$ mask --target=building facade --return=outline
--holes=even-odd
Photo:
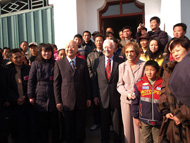
[[[54,15],[55,37],[55,42],[59,47],[63,47],[68,40],[72,39],[75,34],[78,33],[82,34],[83,30],[89,30],[90,32],[99,31],[104,31],[107,25],[101,25],[100,16],[100,11],[104,10],[108,3],[113,4],[118,2],[122,2],[123,4],[127,3],[131,3],[131,7],[132,9],[134,5],[132,3],[135,3],[135,6],[140,6],[144,8],[144,14],[142,17],[142,21],[150,31],[150,23],[149,21],[152,16],[156,16],[160,17],[161,21],[160,28],[168,33],[169,37],[173,37],[173,25],[181,22],[186,23],[188,28],[186,36],[190,39],[190,17],[187,15],[190,11],[189,7],[190,5],[190,0],[71,0],[67,1],[55,0],[49,0],[49,3],[54,6]],[[114,15],[111,16],[114,19],[121,16],[118,12]],[[129,15],[125,14],[124,18],[131,20],[129,17],[133,16],[129,14]],[[110,26],[112,21],[110,19]],[[115,31],[116,34],[119,31]],[[137,13],[137,11],[134,12]],[[139,22],[141,21],[136,21]]]
[[[148,30],[150,30],[150,23],[149,21],[152,16],[156,16],[160,17],[161,21],[160,29],[168,32],[169,38],[173,37],[173,25],[182,22],[186,24],[188,28],[186,35],[190,39],[190,17],[188,16],[190,3],[190,0],[22,0],[18,1],[14,0],[1,0],[0,3],[2,12],[2,1],[9,1],[13,4],[8,8],[15,11],[5,14],[1,12],[0,19],[0,47],[2,48],[6,46],[12,48],[18,48],[21,41],[25,41],[32,42],[34,41],[38,43],[45,42],[54,43],[58,45],[58,48],[64,48],[67,41],[73,39],[73,36],[78,33],[81,34],[86,30],[90,31],[91,33],[95,31],[99,31],[104,35],[106,27],[112,27],[115,32],[115,36],[118,37],[118,31],[122,29],[122,27],[126,25],[130,25],[133,29],[133,36],[135,33],[137,27],[139,23],[144,23]],[[29,6],[23,11],[16,11],[16,9],[21,8],[18,5],[19,1],[23,5]],[[41,2],[44,6],[35,8],[35,4],[36,5],[40,4]]]

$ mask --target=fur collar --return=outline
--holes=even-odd
[[[168,62],[168,63],[164,65],[164,70],[169,71],[167,72],[172,73],[177,63],[176,61],[170,61],[172,62]]]

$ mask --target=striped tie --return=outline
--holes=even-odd
[[[72,59],[71,63],[71,67],[73,71],[75,71],[74,62]]]
[[[108,59],[106,67],[106,77],[109,82],[111,75],[111,63],[110,59]]]

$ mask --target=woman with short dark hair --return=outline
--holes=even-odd
[[[187,39],[183,38],[177,38],[175,39],[174,39],[169,49],[172,54],[174,61],[169,62],[164,65],[163,84],[162,82],[161,94],[159,103],[159,107],[160,111],[163,116],[163,121],[160,132],[160,136],[159,140],[168,140],[173,143],[182,143],[180,142],[186,143],[190,142],[190,108],[187,106],[186,101],[181,100],[182,97],[185,97],[184,93],[189,91],[184,91],[179,94],[176,93],[182,89],[180,88],[188,87],[188,76],[186,76],[187,70],[184,75],[182,71],[180,74],[178,69],[178,75],[181,74],[178,77],[179,80],[174,80],[176,77],[177,79],[175,70],[177,66],[187,57],[188,59],[188,54],[190,47],[189,41]],[[186,81],[185,85],[179,82],[182,78],[184,80]],[[174,89],[172,85],[174,84],[178,84],[179,85]],[[188,67],[189,67],[189,63],[184,63],[187,65],[182,65]],[[189,102],[189,97],[188,99],[186,95],[186,98]],[[169,81],[172,80],[173,82]]]

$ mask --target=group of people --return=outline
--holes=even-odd
[[[151,31],[148,31],[141,22],[137,28],[136,38],[131,37],[132,31],[131,26],[125,26],[122,30],[118,32],[120,39],[114,38],[114,32],[111,27],[107,27],[105,36],[96,31],[92,34],[94,42],[91,39],[91,33],[85,30],[82,35],[77,33],[73,39],[67,42],[65,48],[59,50],[55,44],[42,43],[38,45],[34,42],[28,44],[25,40],[20,44],[20,48],[10,50],[8,47],[4,47],[0,59],[0,75],[1,83],[0,110],[0,142],[7,143],[9,132],[15,143],[46,143],[50,142],[55,143],[66,141],[68,143],[84,143],[86,135],[85,130],[86,112],[88,107],[93,107],[94,125],[89,129],[93,131],[100,127],[101,129],[101,143],[109,143],[110,127],[113,128],[114,143],[153,143],[161,143],[165,142],[176,143],[186,143],[190,142],[190,106],[189,102],[190,97],[188,93],[189,69],[189,63],[190,57],[189,52],[190,44],[189,39],[185,36],[187,27],[184,23],[178,23],[173,26],[174,36],[169,42],[167,33],[159,29],[160,20],[157,16],[150,19],[150,25]]]

